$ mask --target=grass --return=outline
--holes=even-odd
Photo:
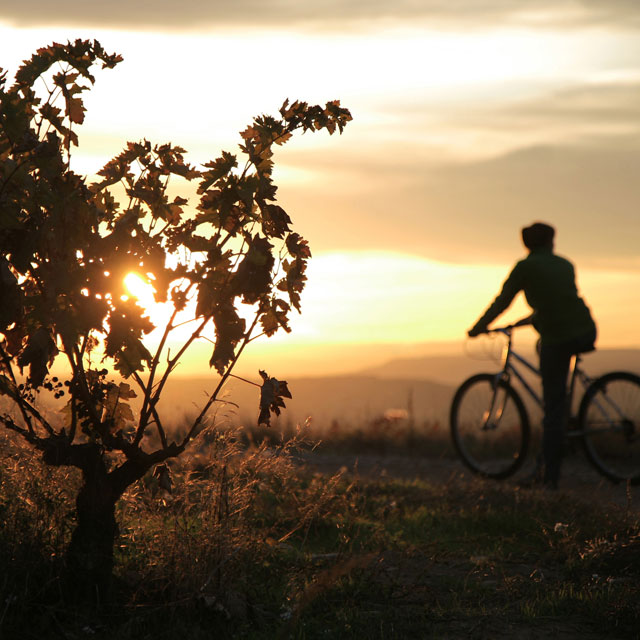
[[[67,600],[61,584],[65,547],[74,524],[73,501],[79,479],[72,471],[46,468],[10,440],[3,440],[0,467],[0,638],[100,638],[139,639],[235,637],[242,638],[508,638],[512,637],[637,638],[640,627],[640,526],[636,514],[626,509],[577,500],[562,493],[525,492],[509,485],[456,476],[441,484],[418,479],[350,477],[346,473],[320,474],[295,463],[296,436],[286,443],[249,443],[232,432],[212,435],[204,447],[171,468],[173,493],[164,492],[152,474],[131,489],[119,505],[120,538],[116,552],[115,601],[96,610],[80,610]]]
[[[396,415],[393,409],[390,415],[384,414],[374,417],[365,423],[355,424],[335,419],[327,423],[319,423],[310,419],[304,428],[304,447],[323,452],[390,454],[397,453],[404,455],[439,457],[455,457],[448,427],[438,420],[431,420],[419,422],[402,415]],[[256,425],[242,429],[241,436],[244,444],[256,445],[265,442],[274,445],[292,439],[296,440],[299,428],[283,418],[274,420],[274,426],[270,428],[263,425]],[[246,425],[252,423],[251,418],[245,420]]]

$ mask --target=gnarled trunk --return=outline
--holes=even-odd
[[[83,485],[76,499],[77,526],[73,533],[67,552],[67,562],[69,585],[78,599],[87,599],[97,604],[109,599],[114,559],[113,554],[114,544],[119,531],[115,516],[115,505],[118,498],[114,493],[109,477],[106,473],[89,474],[85,472]]]
[[[72,445],[63,437],[53,437],[42,443],[43,461],[54,466],[68,465],[78,467],[83,473],[83,483],[76,500],[77,526],[73,533],[67,553],[68,585],[77,598],[98,604],[109,599],[114,561],[113,549],[118,533],[118,527],[115,517],[115,505],[127,488],[142,477],[153,465],[180,454],[185,447],[173,444],[152,454],[147,454],[132,446],[128,452],[128,459],[114,469],[108,471],[101,447],[94,443]]]

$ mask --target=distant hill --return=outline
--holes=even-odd
[[[303,423],[309,416],[318,429],[327,428],[336,420],[341,426],[365,426],[388,412],[398,415],[404,412],[413,417],[417,425],[426,422],[447,424],[450,404],[455,390],[464,379],[480,371],[496,371],[499,363],[488,359],[480,360],[461,354],[425,356],[392,359],[381,365],[369,368],[362,372],[348,375],[292,377],[287,379],[293,398],[286,401],[287,407],[279,419],[284,424]],[[164,424],[168,426],[184,423],[186,416],[195,416],[217,384],[217,375],[210,377],[170,378],[159,405]],[[223,422],[234,424],[251,424],[257,420],[260,391],[258,387],[236,380],[230,380],[221,399],[230,401],[217,403],[218,418]],[[584,359],[585,370],[592,376],[619,369],[634,371],[640,375],[640,349],[604,349],[586,355]],[[255,383],[262,381],[254,374]]]
[[[330,425],[333,420],[350,425],[364,425],[390,410],[399,409],[412,414],[416,422],[432,421],[447,422],[450,403],[456,388],[463,380],[477,372],[497,370],[498,363],[490,360],[476,360],[464,355],[393,359],[384,364],[353,375],[289,378],[288,384],[293,396],[281,418],[284,423],[302,423],[310,416],[318,426]],[[202,406],[216,382],[216,377],[209,378],[173,378],[167,386],[160,407],[165,415],[170,414],[173,421],[181,421],[185,415],[196,413],[195,405]],[[227,385],[225,398],[239,406],[219,404],[219,416],[232,423],[247,423],[256,419],[258,414],[259,388],[234,379]],[[640,349],[619,349],[615,350],[599,350],[584,357],[585,371],[594,376],[615,369],[631,370],[640,374]]]
[[[454,390],[453,386],[440,384],[426,380],[384,379],[373,376],[336,376],[332,377],[296,378],[287,381],[294,398],[286,401],[287,408],[280,419],[287,423],[302,423],[310,416],[318,426],[330,425],[333,420],[350,425],[365,424],[391,410],[404,410],[418,421],[445,421]],[[167,386],[160,406],[163,413],[170,412],[174,420],[179,420],[186,414],[195,412],[194,403],[201,406],[207,400],[204,392],[215,380],[199,379],[173,379]],[[260,389],[236,380],[229,383],[226,399],[238,405],[220,405],[219,415],[233,422],[241,421],[245,423],[257,419]]]
[[[408,378],[418,380],[431,380],[450,385],[457,385],[469,376],[479,372],[496,370],[499,366],[499,359],[493,360],[489,358],[478,359],[463,355],[433,356],[393,359],[379,366],[369,368],[361,373],[386,379]],[[632,371],[640,374],[640,349],[603,349],[584,355],[583,360],[584,369],[590,375],[600,375],[605,372],[620,369]],[[532,358],[535,362],[537,357],[531,352],[525,351],[524,356]]]

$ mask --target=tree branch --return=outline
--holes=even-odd
[[[171,443],[167,448],[159,450],[149,454],[140,451],[140,455],[134,459],[129,459],[109,473],[108,476],[114,491],[114,498],[119,498],[126,489],[134,482],[142,478],[151,467],[170,458],[179,456],[184,451],[184,447],[175,443]]]
[[[193,342],[200,334],[211,318],[205,317],[198,327],[179,350],[176,356],[168,361],[167,368],[163,374],[157,388],[153,391],[149,401],[149,405],[153,410],[159,400],[163,389],[171,372],[175,367],[180,358]],[[144,430],[144,426],[140,423],[136,432],[134,442],[137,446],[141,441]]]
[[[154,410],[155,404],[150,407],[150,401],[153,388],[155,374],[160,360],[161,355],[169,335],[174,328],[173,323],[179,311],[175,308],[166,326],[162,337],[149,369],[149,377],[144,396],[143,403],[140,414],[140,419],[138,429],[143,429],[142,425],[148,420],[149,412]],[[192,282],[186,289],[185,296],[194,285]]]
[[[28,432],[35,437],[37,437],[31,418],[35,418],[50,435],[55,435],[55,430],[34,406],[25,399],[20,392],[15,374],[11,365],[11,358],[1,346],[0,348],[0,357],[4,370],[8,373],[15,388],[15,393],[9,394],[13,401],[17,404],[27,428]]]
[[[40,440],[33,431],[28,430],[18,426],[9,415],[3,414],[5,415],[0,415],[0,420],[5,426],[7,428],[19,434],[26,440],[30,443],[36,445],[39,440]]]
[[[258,322],[259,314],[256,314],[252,324],[247,332],[243,341],[233,359],[229,365],[209,399],[195,420],[191,428],[183,440],[180,446],[184,448],[191,439],[197,428],[201,424],[204,417],[214,402],[215,402],[220,391],[226,382],[244,349],[251,339],[251,334]]]
[[[167,449],[168,445],[165,431],[163,427],[155,406],[149,406],[149,410],[153,416],[163,449]],[[144,382],[141,377],[137,372],[134,372],[133,377],[142,389],[149,389],[149,386],[144,384]],[[144,421],[142,421],[142,411],[139,426],[143,424],[143,432],[148,423],[148,414]],[[145,398],[146,396],[146,390],[145,392]]]
[[[90,391],[87,384],[86,372],[82,363],[82,359],[75,344],[71,346],[71,350],[65,343],[65,350],[72,369],[73,377],[78,384],[81,392],[84,397],[82,398],[83,404],[89,413],[95,429],[101,436],[105,436],[101,418],[98,414],[95,406],[91,398]],[[63,337],[63,344],[66,342]]]

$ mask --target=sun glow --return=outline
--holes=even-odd
[[[125,289],[128,294],[123,297],[130,297],[136,300],[136,302],[144,311],[156,328],[150,335],[151,342],[155,341],[156,334],[163,331],[169,322],[173,311],[173,305],[169,302],[162,303],[156,302],[154,295],[155,290],[152,284],[138,273],[130,272],[125,276],[124,281]]]
[[[163,302],[157,302],[154,295],[155,289],[152,283],[139,273],[131,272],[124,277],[124,284],[127,294],[125,298],[133,298],[144,311],[144,315],[148,317],[156,328],[144,338],[145,345],[153,351],[160,343],[165,331],[169,328],[168,338],[164,346],[172,351],[179,349],[191,336],[195,329],[196,315],[196,298],[188,300],[185,308],[174,316],[175,307],[171,301]],[[211,338],[203,336],[202,341],[210,342]]]
[[[492,298],[506,274],[505,267],[448,264],[419,257],[388,252],[347,252],[326,254],[314,257],[309,265],[307,286],[302,295],[303,314],[292,318],[293,335],[312,341],[346,343],[414,343],[429,340],[455,340],[461,337]],[[527,314],[524,305],[519,301],[512,313]]]
[[[141,306],[146,309],[156,304],[154,297],[154,289],[152,285],[144,280],[141,276],[134,272],[130,272],[124,279],[125,288],[131,296],[136,299]]]

